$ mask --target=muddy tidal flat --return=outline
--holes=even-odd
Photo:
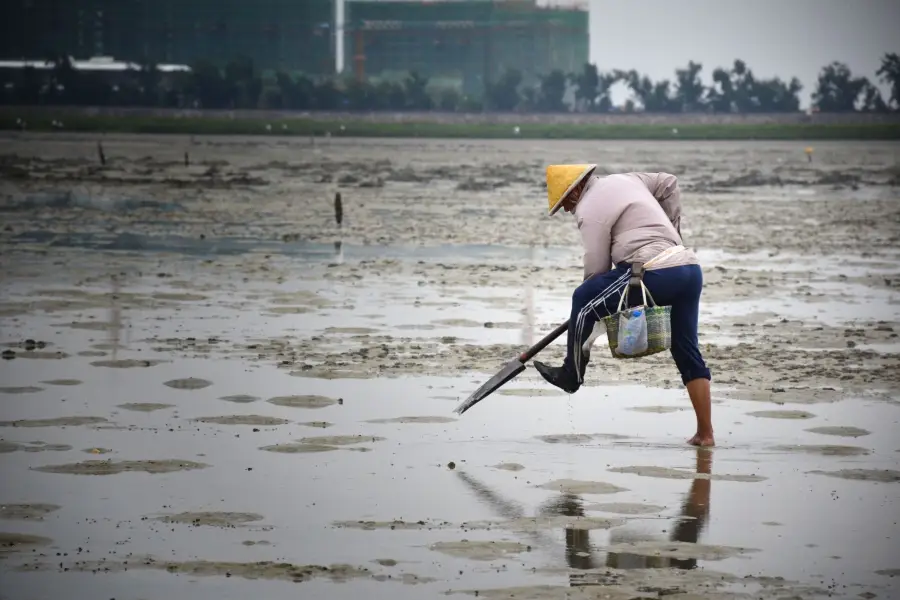
[[[357,598],[677,599],[899,598],[900,577],[900,144],[819,143],[809,163],[802,144],[302,139],[103,135],[104,165],[97,154],[98,136],[3,134],[0,155],[0,344],[0,598]],[[579,235],[569,217],[547,218],[542,176],[547,163],[597,161],[601,172],[663,170],[677,174],[683,187],[685,240],[701,257],[705,280],[700,319],[700,344],[712,371],[717,448],[696,450],[684,444],[695,426],[689,401],[669,356],[615,362],[598,341],[585,387],[571,397],[545,384],[532,367],[460,418],[452,409],[505,363],[566,318],[571,292],[581,279]],[[565,353],[560,339],[540,355],[554,363]],[[335,193],[341,194],[341,225],[335,223]]]

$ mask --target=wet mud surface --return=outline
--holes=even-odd
[[[154,460],[132,461],[92,460],[77,463],[50,465],[32,468],[33,470],[48,473],[53,473],[79,475],[113,475],[128,472],[142,472],[152,474],[159,474],[201,469],[209,465],[183,460]]]
[[[107,165],[97,165],[95,136],[6,134],[0,160],[0,278],[0,346],[0,578],[9,597],[126,598],[180,597],[355,598],[686,599],[889,598],[899,595],[896,516],[900,500],[900,197],[897,144],[819,144],[809,164],[801,145],[767,143],[651,144],[633,143],[327,140],[104,136]],[[683,233],[702,261],[705,282],[700,317],[700,346],[712,372],[717,448],[697,451],[685,445],[695,421],[679,375],[668,355],[616,362],[598,339],[584,388],[571,397],[547,385],[531,368],[461,417],[452,409],[496,371],[567,317],[572,289],[581,281],[581,242],[569,218],[546,218],[542,177],[546,163],[587,158],[600,163],[601,172],[662,169],[679,174],[684,191]],[[563,340],[556,340],[539,357],[555,365],[564,356]],[[343,195],[343,225],[334,224],[334,193]]]
[[[58,510],[60,506],[49,504],[7,504],[5,505],[0,505],[0,519],[27,520],[42,520],[45,516]]]
[[[217,512],[186,512],[173,515],[169,515],[158,517],[158,520],[168,523],[178,523],[196,526],[235,527],[244,524],[262,520],[263,516],[251,513]]]

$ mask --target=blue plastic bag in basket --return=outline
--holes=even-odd
[[[618,342],[617,353],[627,356],[633,356],[645,352],[648,348],[648,330],[645,310],[643,306],[631,309],[621,312],[619,316]]]

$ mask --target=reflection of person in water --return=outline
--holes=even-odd
[[[693,479],[688,493],[682,505],[681,514],[670,537],[673,542],[697,543],[701,532],[706,524],[709,512],[711,485],[710,479],[697,477]],[[645,556],[626,553],[608,553],[606,566],[613,568],[663,568],[670,567],[689,570],[697,567],[697,559],[681,559]],[[696,473],[710,475],[712,468],[712,452],[703,448],[696,448]]]
[[[682,506],[682,517],[690,517],[680,519],[676,525],[672,537],[673,541],[692,543],[698,543],[700,533],[706,524],[709,514],[709,509],[711,486],[711,480],[703,478],[694,478],[687,496]],[[701,474],[711,475],[712,453],[698,448],[696,460],[696,473]],[[697,559],[671,559],[671,566],[682,569],[692,569],[697,567]]]
[[[681,509],[681,514],[671,536],[672,541],[697,543],[708,518],[710,501],[711,479],[694,478]],[[669,559],[624,553],[609,552],[604,566],[611,568],[665,568],[692,569],[697,567],[697,559]],[[565,528],[565,554],[567,567],[582,570],[592,569],[598,566],[591,551],[590,530]],[[516,503],[503,498],[494,491],[463,472],[457,471],[457,475],[484,501],[495,508],[502,516],[512,519],[524,517],[524,510]],[[585,516],[582,499],[576,494],[564,493],[539,506],[538,513],[542,516],[561,516],[578,517]],[[710,475],[712,470],[712,453],[709,449],[696,448],[696,473]],[[537,543],[551,543],[547,539],[536,532]]]
[[[595,567],[590,546],[589,530],[583,529],[565,528],[566,561],[568,566],[574,569],[591,569]],[[547,504],[541,505],[540,514],[551,516],[560,515],[574,517],[584,517],[583,502],[576,494],[564,493],[562,495],[554,498]]]

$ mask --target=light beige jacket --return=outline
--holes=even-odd
[[[584,273],[585,279],[596,273],[608,271],[620,262],[646,262],[668,248],[683,244],[680,232],[681,220],[681,193],[676,176],[666,173],[638,173],[634,172],[591,177],[573,213],[584,244]],[[699,264],[692,250],[686,249],[654,264],[651,270],[689,264]]]

